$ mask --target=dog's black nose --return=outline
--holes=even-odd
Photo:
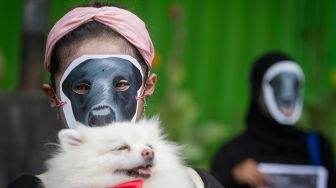
[[[88,119],[89,126],[93,127],[97,126],[101,126],[109,124],[115,121],[115,114],[112,109],[108,106],[100,106],[91,110],[89,114],[89,121]]]

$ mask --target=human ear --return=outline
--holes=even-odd
[[[53,108],[57,107],[57,97],[55,92],[53,88],[48,84],[43,84],[42,87],[44,91],[47,95],[49,99],[50,107]]]
[[[154,93],[156,82],[157,84],[157,75],[153,73],[151,74],[150,74],[147,80],[146,85],[145,92],[145,96],[150,96]]]

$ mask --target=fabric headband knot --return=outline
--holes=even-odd
[[[144,59],[149,68],[151,68],[154,55],[154,47],[145,24],[142,20],[132,13],[126,10],[120,8],[114,7],[103,7],[99,8],[91,7],[80,7],[72,10],[63,16],[53,27],[49,33],[47,40],[45,56],[44,62],[44,66],[49,72],[50,68],[51,54],[56,43],[64,36],[80,26],[88,22],[92,21],[96,21],[101,23],[113,29],[121,35],[128,41],[136,47]]]

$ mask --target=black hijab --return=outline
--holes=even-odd
[[[283,61],[294,61],[286,55],[278,52],[274,52],[265,55],[256,60],[252,69],[250,76],[250,90],[251,95],[250,100],[250,104],[246,118],[247,130],[248,134],[259,139],[282,149],[293,149],[304,148],[301,143],[305,142],[305,133],[296,129],[293,125],[289,126],[280,124],[271,117],[271,116],[264,112],[259,101],[262,90],[262,81],[265,74],[270,67],[276,63]]]

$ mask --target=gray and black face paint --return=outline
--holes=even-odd
[[[140,65],[133,57],[126,55],[85,55],[73,61],[63,74],[60,84],[61,88],[61,100],[65,101],[63,109],[67,123],[70,128],[74,128],[77,121],[92,127],[105,125],[117,121],[135,121],[138,107],[138,102],[137,97],[141,95],[143,73]]]
[[[304,78],[303,72],[300,67],[296,64],[290,61],[282,61],[277,63],[272,66],[267,70],[263,79],[263,96],[266,109],[271,116],[276,121],[280,124],[288,125],[292,125],[296,123],[299,119],[301,115],[303,98],[302,94]]]

